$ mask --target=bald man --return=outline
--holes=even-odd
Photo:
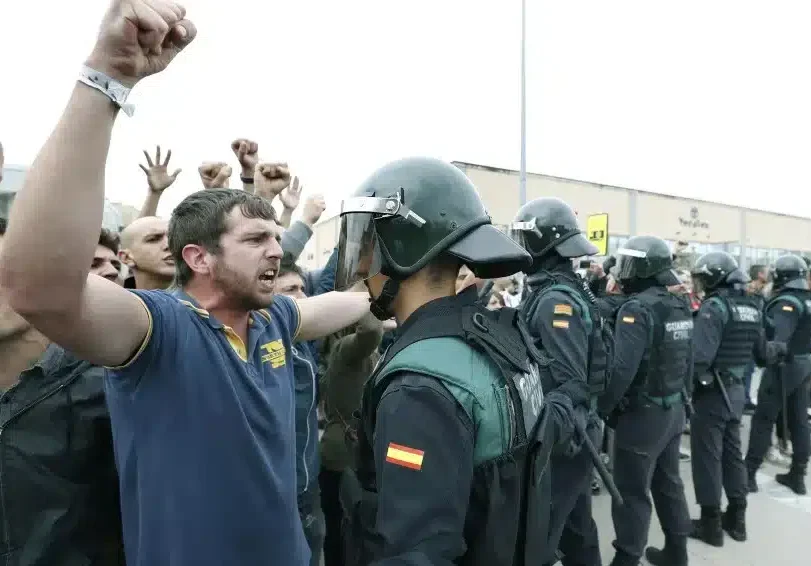
[[[120,258],[134,276],[136,289],[146,290],[167,289],[175,276],[175,263],[169,250],[167,234],[168,226],[168,220],[153,216],[137,218],[121,232],[121,248],[119,254]]]

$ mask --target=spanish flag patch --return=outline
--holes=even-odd
[[[419,471],[422,467],[424,456],[424,451],[411,448],[393,443],[389,443],[386,456],[386,462]]]
[[[558,328],[569,328],[569,321],[561,320],[554,320],[553,323],[553,327]]]
[[[624,316],[621,320],[625,323],[633,324],[635,321],[635,317],[631,316]]]
[[[554,307],[554,315],[561,315],[572,316],[573,313],[572,306],[565,304],[556,304]]]
[[[794,308],[792,306],[788,305],[781,306],[783,311],[793,312]]]

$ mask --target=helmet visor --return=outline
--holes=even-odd
[[[338,254],[335,283],[335,290],[344,290],[359,282],[367,279],[379,273],[382,265],[380,251],[378,247],[373,213],[356,213],[345,213],[341,218],[341,228],[338,246]]]
[[[649,274],[645,273],[647,264],[647,254],[643,251],[632,249],[622,248],[617,251],[616,277],[621,281],[640,278],[646,278]]]
[[[541,250],[543,239],[542,235],[538,229],[536,219],[533,218],[527,221],[518,221],[514,222],[510,225],[509,234],[511,239],[526,250],[536,253]]]

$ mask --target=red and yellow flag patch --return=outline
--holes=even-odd
[[[572,306],[565,304],[557,304],[554,306],[553,315],[559,315],[572,316],[573,312]]]
[[[386,456],[386,462],[419,471],[422,467],[424,456],[424,451],[411,448],[393,443],[389,443]]]

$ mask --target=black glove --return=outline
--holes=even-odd
[[[571,379],[553,390],[570,398],[573,407],[577,407],[583,405],[589,405],[590,399],[590,390],[588,384],[584,381],[573,379]]]
[[[572,415],[573,422],[572,433],[568,442],[563,448],[563,453],[568,457],[572,457],[578,454],[582,448],[584,440],[581,431],[586,431],[589,415],[588,409],[581,406],[573,408]]]
[[[782,342],[769,342],[769,346],[772,351],[772,354],[777,364],[789,361],[789,355],[786,343]]]

